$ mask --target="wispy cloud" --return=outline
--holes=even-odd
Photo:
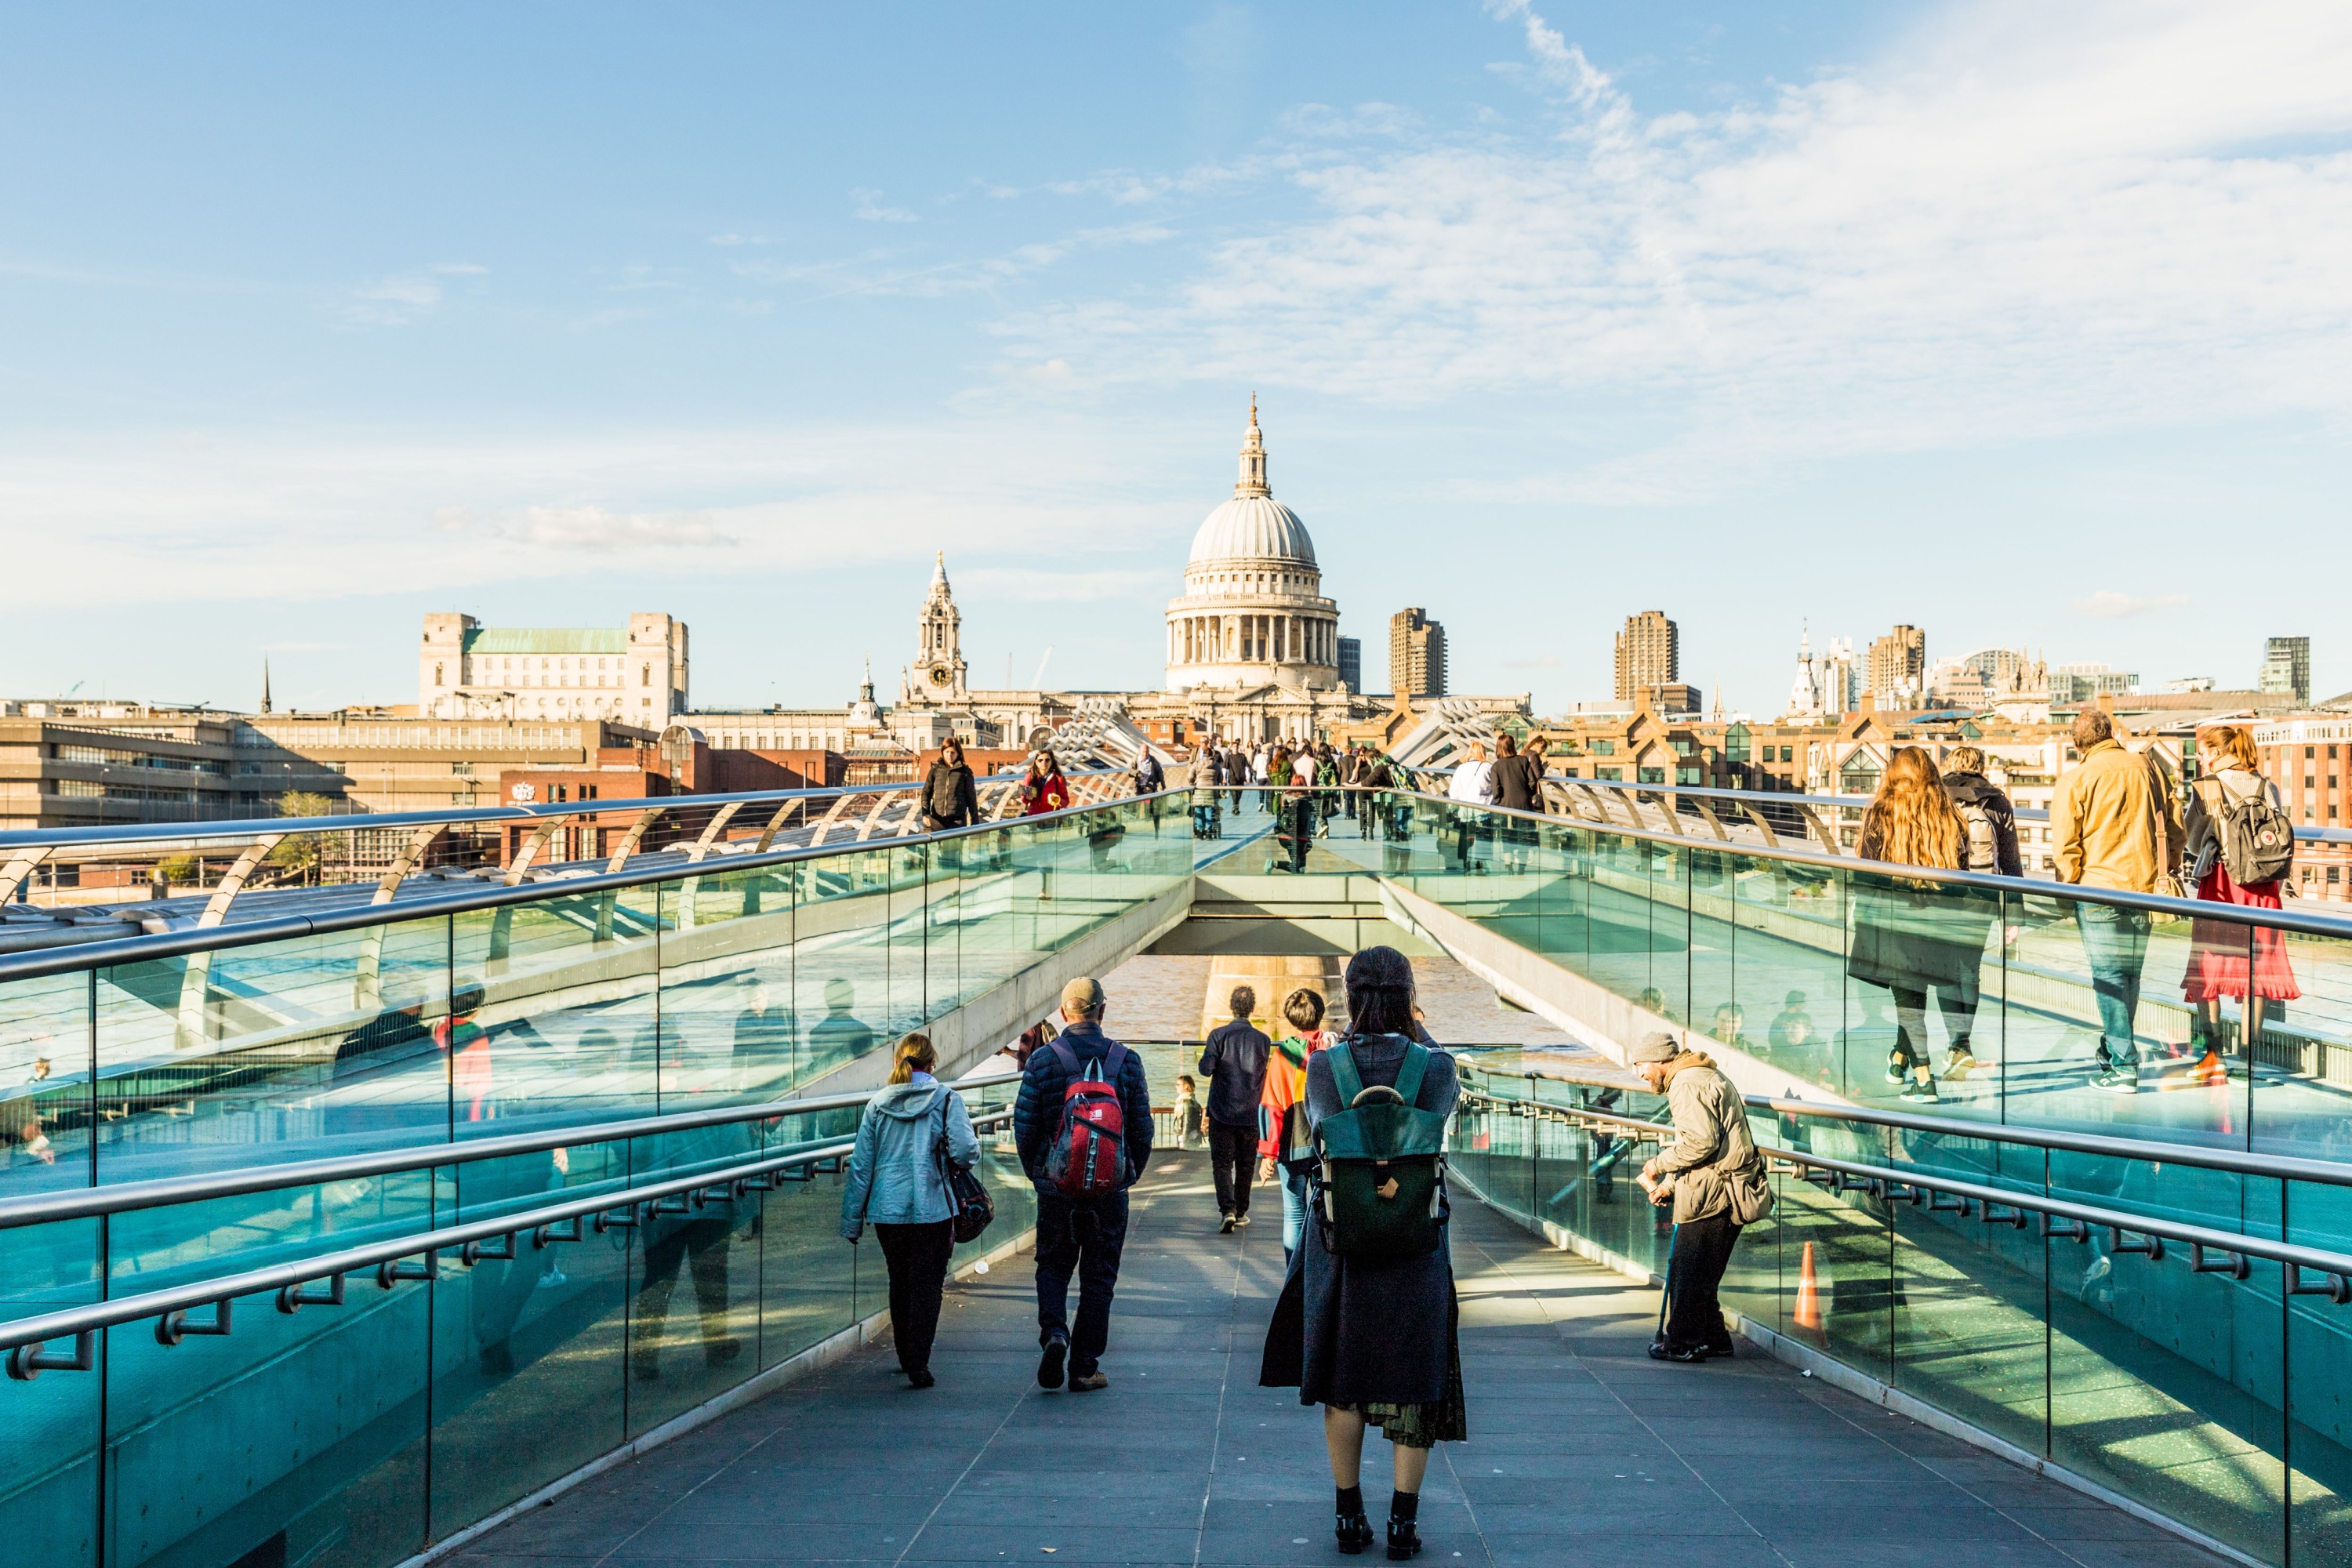
[[[887,206],[881,204],[882,193],[877,189],[859,188],[852,191],[851,195],[857,205],[853,215],[861,221],[905,224],[920,222],[918,214],[905,207]]]
[[[1952,7],[1868,64],[1720,111],[1650,113],[1524,0],[1497,0],[1520,51],[1512,72],[1537,105],[1538,131],[1405,132],[1389,144],[1302,144],[1182,177],[1111,174],[1056,188],[1132,204],[1203,179],[1289,183],[1311,210],[1227,238],[1173,294],[1074,300],[1006,320],[1008,363],[1064,358],[1099,382],[1266,379],[1406,407],[1494,391],[1657,400],[1682,437],[1719,462],[1972,447],[2071,434],[2306,412],[2352,414],[2352,10],[2326,0],[2142,5],[2111,0],[2058,12],[2016,0]]]
[[[2189,596],[2182,594],[2137,596],[2112,590],[2103,590],[2072,602],[2070,607],[2074,613],[2104,619],[2123,619],[2185,607],[2191,602]]]
[[[444,262],[411,273],[390,276],[350,290],[344,309],[346,318],[363,324],[386,325],[403,324],[434,310],[443,302],[445,292],[440,278],[477,278],[488,274],[488,268],[469,262]]]

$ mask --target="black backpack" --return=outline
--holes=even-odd
[[[2270,787],[2263,783],[2251,796],[2237,795],[2217,776],[2197,782],[2198,794],[2205,806],[2221,860],[2231,881],[2241,888],[2276,880],[2289,874],[2294,858],[2293,825],[2286,813],[2273,803]]]

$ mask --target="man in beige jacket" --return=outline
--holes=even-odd
[[[1719,1302],[1718,1288],[1742,1226],[1769,1215],[1773,1201],[1761,1158],[1750,1136],[1741,1093],[1704,1052],[1685,1049],[1667,1033],[1647,1035],[1629,1054],[1630,1064],[1654,1092],[1667,1097],[1676,1140],[1642,1167],[1642,1183],[1656,1202],[1671,1199],[1675,1229],[1666,1289],[1671,1301],[1664,1336],[1650,1348],[1652,1358],[1687,1363],[1734,1353]]]
[[[2110,714],[2088,707],[2076,715],[2073,737],[2082,762],[2062,779],[2051,809],[2054,874],[2061,882],[2142,893],[2154,891],[2178,863],[2182,831],[2169,783],[2148,760],[2127,751],[2116,741]],[[2074,905],[2102,1024],[2092,1087],[2117,1094],[2137,1093],[2139,1054],[2133,1028],[2151,918],[2146,911],[2082,900]]]

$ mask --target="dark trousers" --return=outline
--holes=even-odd
[[[645,1278],[632,1323],[633,1353],[641,1375],[653,1376],[658,1363],[658,1348],[674,1288],[682,1262],[691,1267],[707,1360],[713,1364],[732,1357],[735,1348],[728,1334],[730,1243],[733,1227],[730,1219],[714,1216],[683,1221],[645,1247]]]
[[[1729,1344],[1728,1330],[1720,1310],[1718,1289],[1740,1230],[1726,1211],[1709,1218],[1684,1223],[1675,1231],[1667,1289],[1670,1303],[1665,1336],[1668,1346],[1675,1349],[1727,1349]]]
[[[1076,1200],[1056,1192],[1040,1190],[1037,1197],[1035,1273],[1041,1346],[1057,1334],[1069,1339],[1069,1373],[1080,1376],[1094,1373],[1107,1346],[1109,1315],[1129,1217],[1127,1192]],[[1074,1272],[1080,1281],[1080,1298],[1074,1328],[1067,1313],[1068,1289]]]
[[[895,1344],[901,1369],[908,1373],[927,1371],[941,1310],[944,1286],[953,1245],[950,1220],[925,1224],[876,1224],[873,1228],[880,1245],[888,1275],[888,1300]]]
[[[1244,1126],[1212,1121],[1208,1128],[1216,1195],[1221,1215],[1236,1217],[1247,1215],[1257,1151],[1257,1128],[1254,1125]]]
[[[1286,838],[1290,862],[1289,868],[1295,875],[1304,871],[1310,841],[1313,837],[1316,825],[1315,807],[1311,795],[1296,800],[1283,802],[1284,835]]]

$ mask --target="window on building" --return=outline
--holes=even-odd
[[[2304,755],[2306,760],[2310,760],[2315,758],[2315,747],[2307,744],[2304,749]]]
[[[1677,783],[1686,785],[1700,785],[1705,783],[1704,771],[1701,767],[1682,767],[1677,769]]]
[[[1784,763],[1792,763],[1794,759],[1794,748],[1790,745],[1781,745],[1779,751],[1780,761]]]
[[[2326,881],[2327,885],[2336,885],[2340,884],[2342,867],[2331,865],[2326,868]]]
[[[1665,769],[1657,767],[1640,767],[1637,771],[1637,782],[1644,784],[1664,784],[1666,777]]]
[[[1595,740],[1591,744],[1591,751],[1598,755],[1614,755],[1614,744],[1613,740]]]

